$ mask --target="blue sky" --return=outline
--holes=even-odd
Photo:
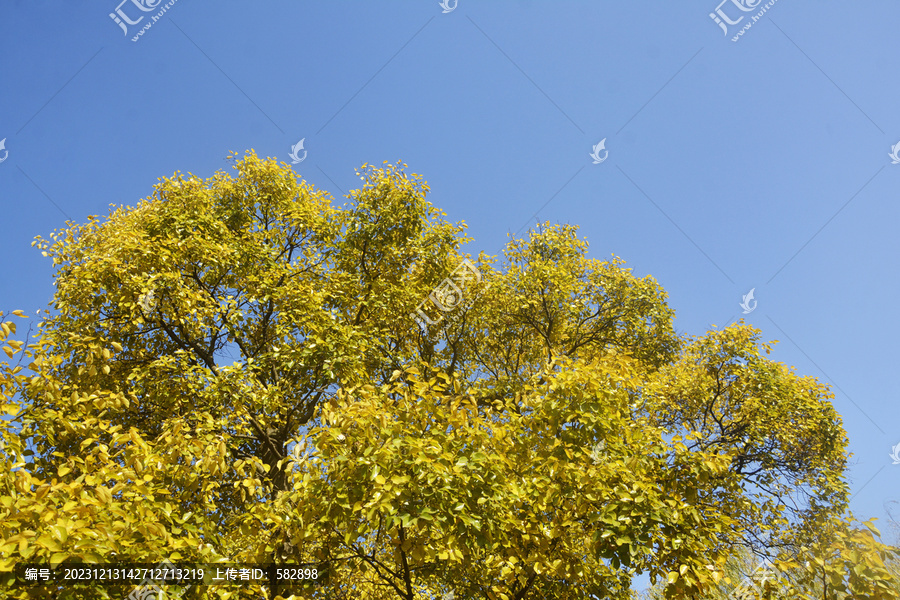
[[[638,275],[652,274],[668,291],[679,331],[697,335],[743,317],[779,343],[773,357],[832,385],[851,441],[853,509],[861,517],[885,517],[884,503],[900,499],[900,467],[889,456],[900,435],[896,304],[900,301],[897,273],[900,168],[888,155],[900,139],[900,55],[895,47],[900,4],[884,0],[864,3],[775,1],[737,41],[731,40],[767,3],[742,0],[670,2],[447,2],[448,13],[437,2],[264,2],[178,0],[134,42],[131,38],[167,3],[156,0],[5,1],[0,9],[0,140],[1,253],[0,308],[33,311],[47,305],[52,293],[51,265],[29,243],[58,227],[149,196],[158,178],[180,171],[206,177],[231,165],[224,157],[249,150],[288,161],[291,147],[303,138],[307,157],[293,168],[306,180],[332,193],[337,204],[358,181],[353,170],[362,164],[403,161],[431,185],[429,200],[469,226],[470,253],[498,254],[507,236],[539,221],[579,224],[594,257],[622,256]],[[757,308],[745,316],[739,303],[752,288]],[[125,33],[109,15],[118,8],[132,22]],[[725,33],[709,16],[717,9],[732,22]],[[603,162],[595,165],[589,153],[604,138]]]

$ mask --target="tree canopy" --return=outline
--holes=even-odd
[[[827,386],[770,359],[759,330],[742,323],[694,337],[676,334],[666,293],[651,276],[636,277],[620,258],[592,259],[575,226],[543,224],[508,242],[502,256],[464,254],[465,223],[451,223],[426,200],[427,184],[400,164],[360,168],[361,186],[338,208],[328,194],[297,178],[288,165],[249,153],[209,179],[175,173],[135,207],[123,206],[34,242],[54,263],[56,294],[31,340],[16,340],[15,319],[0,314],[6,362],[0,363],[0,393],[6,418],[0,422],[0,572],[24,561],[94,561],[313,564],[323,578],[314,586],[191,588],[185,598],[464,599],[634,598],[633,576],[647,572],[666,598],[712,598],[739,584],[735,563],[770,557],[782,578],[769,597],[897,598],[896,549],[880,542],[872,524],[858,525],[847,512],[847,439]],[[98,598],[107,591],[86,585],[46,591],[47,597]],[[9,589],[0,598],[38,597],[37,592]]]

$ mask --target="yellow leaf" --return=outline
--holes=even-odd
[[[55,569],[58,565],[67,559],[69,555],[68,553],[60,552],[54,553],[51,557],[50,562],[51,568]]]
[[[95,488],[96,493],[100,500],[107,504],[111,503],[112,497],[110,490],[106,486],[101,485]]]
[[[60,542],[65,543],[67,539],[68,535],[68,531],[64,526],[60,525],[55,525],[50,528],[54,535]]]
[[[61,546],[58,540],[45,533],[38,538],[36,542],[39,545],[53,552],[58,552],[61,550]]]

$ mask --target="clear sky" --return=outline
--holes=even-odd
[[[537,220],[578,224],[593,257],[621,256],[638,275],[652,274],[667,289],[679,331],[696,335],[743,317],[779,343],[772,356],[830,384],[852,444],[852,507],[859,517],[885,517],[885,503],[900,499],[900,467],[889,456],[900,440],[898,357],[900,287],[897,276],[900,166],[888,156],[900,139],[900,54],[897,43],[900,3],[884,0],[853,4],[828,0],[818,2],[737,0],[563,2],[446,0],[409,2],[237,1],[177,0],[153,23],[165,0],[26,1],[6,0],[0,6],[0,138],[6,142],[0,153],[0,309],[33,311],[47,305],[52,293],[51,265],[29,243],[58,227],[149,196],[158,178],[180,171],[206,177],[229,167],[228,152],[249,150],[290,162],[291,146],[305,140],[296,172],[343,203],[360,164],[402,160],[432,186],[429,200],[469,226],[470,253],[498,254],[507,238]],[[753,288],[752,311],[744,315],[740,302]]]

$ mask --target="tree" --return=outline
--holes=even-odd
[[[205,562],[213,556],[209,548],[202,546],[201,530],[208,525],[190,514],[181,513],[162,483],[175,472],[171,457],[201,446],[185,438],[164,434],[149,442],[134,429],[127,430],[104,417],[106,412],[127,407],[128,399],[122,394],[100,391],[84,392],[66,389],[44,373],[52,360],[42,342],[30,347],[9,337],[16,332],[16,323],[4,320],[0,312],[0,342],[7,342],[3,350],[16,364],[0,363],[0,397],[5,418],[0,421],[0,459],[3,463],[0,478],[0,572],[4,579],[0,598],[121,598],[131,590],[123,588],[98,589],[85,583],[41,589],[27,588],[13,594],[10,574],[18,561],[43,562],[54,567],[73,557],[88,562],[125,562],[144,563],[188,559]],[[16,391],[39,392],[45,400],[66,407],[61,411],[23,403]],[[56,438],[81,439],[77,452],[49,452]],[[215,484],[215,468],[195,471],[204,488]],[[33,359],[29,366],[32,376],[26,376],[21,359]],[[194,463],[208,448],[204,445],[202,451],[194,453]],[[99,357],[112,355],[97,346]],[[20,310],[13,313],[24,318]]]
[[[877,599],[891,599],[900,597],[900,580],[897,569],[900,549],[886,545],[876,538],[881,536],[871,522],[859,523],[849,514],[823,524],[812,544],[791,546],[773,550],[773,556],[762,561],[742,548],[730,556],[726,564],[727,578],[697,598],[705,600],[741,600],[786,599],[796,600]],[[646,600],[657,600],[664,597],[664,585],[658,585],[647,593]]]
[[[822,599],[861,598],[876,600],[887,600],[900,597],[900,580],[897,576],[897,560],[900,556],[900,548],[888,546],[880,541],[880,533],[871,521],[858,523],[848,514],[844,519],[832,519],[821,523],[813,535],[807,536],[793,555],[784,552],[779,564],[785,575],[782,579],[783,587],[800,598]]]
[[[362,168],[363,185],[342,208],[274,161],[250,154],[235,162],[236,176],[220,172],[208,180],[176,174],[157,185],[152,198],[35,241],[56,267],[56,295],[32,349],[12,348],[30,359],[28,376],[4,365],[2,385],[12,419],[2,432],[11,470],[2,492],[0,569],[22,559],[129,559],[312,564],[323,577],[317,587],[295,583],[259,590],[218,587],[189,590],[197,597],[405,598],[631,598],[631,576],[648,571],[671,598],[693,598],[727,580],[728,559],[736,552],[802,546],[818,527],[844,513],[846,438],[825,386],[764,357],[759,332],[743,323],[693,339],[675,334],[664,290],[650,277],[637,278],[620,259],[590,260],[575,227],[543,225],[508,243],[501,266],[496,257],[463,255],[464,223],[450,224],[425,198],[429,186],[399,165]]]

